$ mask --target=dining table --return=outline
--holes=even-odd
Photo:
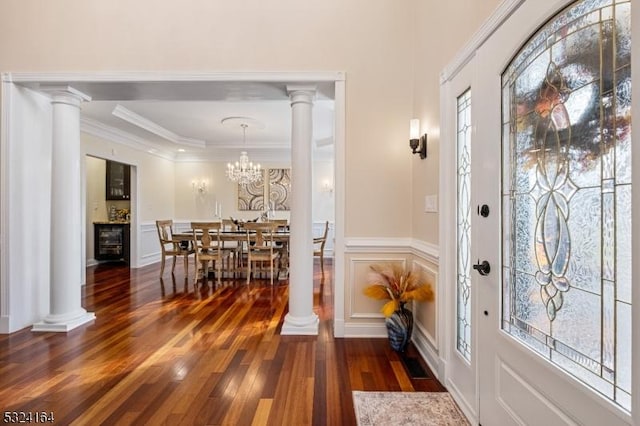
[[[281,245],[278,249],[281,254],[280,269],[278,277],[279,280],[286,280],[289,275],[289,260],[288,249],[290,238],[290,232],[288,228],[284,229],[279,229],[273,232],[273,242]],[[250,242],[255,232],[243,230],[220,230],[220,239],[221,243],[228,242],[234,242],[239,244],[242,248],[245,243]],[[181,244],[187,246],[192,243],[193,235],[193,230],[182,230],[173,234],[172,239],[179,240]],[[212,234],[217,233],[213,230]],[[248,231],[249,235],[247,236]]]

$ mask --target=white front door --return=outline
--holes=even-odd
[[[472,271],[469,282],[472,354],[467,369],[461,368],[459,314],[450,313],[453,335],[450,339],[446,383],[468,414],[484,426],[517,424],[536,425],[611,425],[632,423],[633,387],[631,364],[632,342],[632,258],[631,143],[630,2],[609,0],[555,1],[527,0],[479,47],[465,69],[448,83],[444,100],[449,117],[463,92],[456,85],[471,68],[471,156],[470,260],[479,267]],[[461,118],[448,119],[447,143],[455,145]],[[457,252],[466,245],[456,232]],[[480,270],[484,260],[491,267],[487,274]],[[442,266],[451,271],[455,263],[450,261]],[[481,206],[487,205],[488,215],[481,214]],[[460,272],[460,260],[454,268]]]

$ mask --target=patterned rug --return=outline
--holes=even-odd
[[[375,392],[353,391],[354,406],[358,426],[392,426],[396,425],[435,426],[445,425],[449,426],[470,425],[449,394],[445,392]]]

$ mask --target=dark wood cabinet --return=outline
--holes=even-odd
[[[130,200],[130,166],[125,164],[109,160],[106,160],[106,200]]]
[[[127,223],[94,223],[94,259],[99,260],[124,261],[129,263],[130,257],[130,225]]]

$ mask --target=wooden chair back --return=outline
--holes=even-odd
[[[320,258],[321,270],[323,278],[324,276],[324,251],[326,242],[328,235],[329,225],[329,221],[326,221],[324,231],[321,237],[314,238],[313,242],[314,244],[314,253],[313,251],[314,256]],[[316,247],[317,244],[320,247]]]
[[[193,234],[193,243],[196,250],[196,255],[205,256],[218,256],[221,249],[220,238],[221,222],[191,222],[191,227]]]
[[[277,228],[277,224],[270,222],[248,222],[244,225],[247,235],[247,282],[250,282],[251,272],[251,266],[253,262],[269,262],[270,268],[270,274],[271,284],[273,284],[274,272],[274,265],[280,254],[277,250],[274,250],[274,245],[273,234]]]
[[[193,245],[195,249],[195,256],[196,270],[194,280],[196,284],[198,280],[198,270],[200,266],[203,272],[203,279],[208,273],[208,262],[213,261],[216,268],[217,282],[221,283],[221,274],[223,261],[228,258],[228,252],[223,252],[220,238],[221,222],[191,222],[192,233],[193,237]]]
[[[264,250],[265,249],[273,249],[273,234],[277,229],[277,224],[273,222],[247,222],[244,226],[244,228],[247,232],[247,236],[248,242],[251,248]]]
[[[314,238],[314,244],[320,244],[320,246],[318,250],[323,251],[325,246],[328,234],[329,226],[329,221],[327,221],[326,220],[324,229],[323,234],[321,237]]]
[[[172,239],[173,233],[173,220],[156,220],[156,224],[159,240],[162,247],[163,253],[166,247],[166,244],[173,243]]]
[[[177,256],[184,256],[185,275],[188,273],[188,256],[194,252],[192,247],[188,244],[183,247],[182,242],[173,238],[173,220],[156,220],[156,226],[160,244],[161,246],[161,268],[160,275],[163,275],[165,264],[165,259],[168,255],[173,257],[172,274],[175,269],[176,259]]]

